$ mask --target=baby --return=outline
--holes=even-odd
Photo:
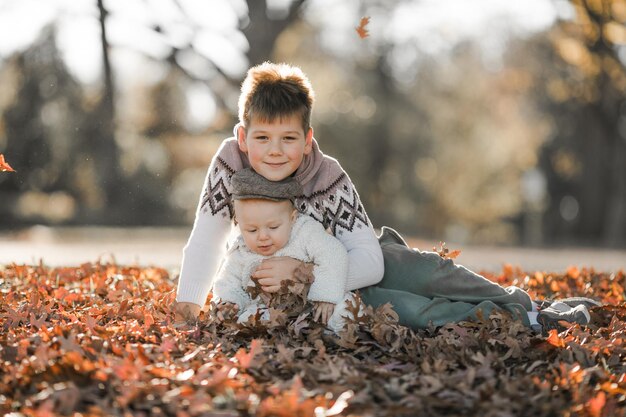
[[[248,168],[234,173],[231,180],[235,217],[240,233],[229,249],[224,263],[219,271],[213,286],[213,294],[223,303],[237,304],[240,322],[244,322],[253,314],[261,312],[263,320],[268,318],[267,308],[259,296],[252,298],[245,288],[255,286],[250,276],[262,260],[272,257],[286,256],[313,264],[314,280],[308,292],[308,299],[314,303],[314,319],[325,324],[336,333],[344,327],[344,316],[349,314],[346,309],[346,301],[352,300],[352,294],[345,291],[348,268],[348,257],[345,247],[336,239],[325,231],[322,225],[311,217],[298,213],[293,204],[294,199],[302,193],[301,185],[293,178],[289,177],[281,181],[270,181]]]

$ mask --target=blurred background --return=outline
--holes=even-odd
[[[626,0],[340,0],[0,0],[0,151],[17,173],[0,172],[0,230],[11,234],[37,225],[60,227],[88,226],[176,228],[188,236],[208,165],[221,140],[232,135],[240,84],[248,67],[268,60],[297,64],[308,74],[317,93],[312,125],[323,152],[337,158],[354,181],[375,227],[389,225],[409,236],[468,245],[479,244],[543,247],[563,245],[626,248]],[[369,36],[362,40],[355,30],[363,16],[370,16]]]

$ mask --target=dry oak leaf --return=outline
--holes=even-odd
[[[361,39],[363,39],[369,36],[369,33],[367,28],[365,27],[369,24],[370,20],[370,16],[366,16],[361,18],[359,26],[355,28],[356,31],[358,35]]]
[[[443,259],[454,259],[458,257],[462,251],[458,250],[454,250],[450,251],[449,249],[445,247],[446,243],[444,242],[440,242],[439,248],[435,247],[433,247],[433,252],[435,252],[440,255]]]
[[[6,162],[3,154],[0,154],[0,172],[17,172]]]
[[[603,415],[602,411],[606,403],[606,395],[604,391],[600,391],[597,395],[588,401],[586,405],[590,416],[595,417],[600,417]]]
[[[558,334],[557,330],[553,329],[552,328],[549,332],[549,337],[545,340],[550,344],[556,347],[563,348],[566,346],[564,341]]]

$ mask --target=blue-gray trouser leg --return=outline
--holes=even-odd
[[[380,283],[362,290],[363,300],[368,304],[375,306],[388,302],[392,303],[402,322],[413,323],[419,327],[426,326],[430,320],[436,325],[477,317],[476,312],[479,308],[485,315],[495,308],[500,308],[511,312],[529,326],[529,321],[526,312],[532,309],[531,300],[528,294],[518,287],[503,287],[448,259],[444,259],[436,253],[409,248],[400,235],[392,229],[383,226],[383,231],[379,239],[385,262],[385,275]]]
[[[414,329],[427,328],[431,322],[435,326],[466,320],[474,320],[478,318],[479,311],[484,318],[488,317],[492,310],[506,310],[523,322],[526,326],[531,326],[525,308],[520,304],[511,303],[503,305],[498,305],[490,301],[485,301],[475,304],[458,301],[453,301],[443,298],[428,298],[405,291],[382,288],[377,286],[370,286],[359,291],[364,303],[370,305],[375,308],[386,303],[390,303],[398,315],[400,324]]]

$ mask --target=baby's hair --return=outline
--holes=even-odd
[[[270,122],[297,114],[301,115],[303,127],[305,134],[309,131],[312,108],[314,100],[314,92],[309,80],[300,68],[282,63],[278,64],[266,62],[257,66],[250,68],[245,79],[242,84],[239,100],[239,121],[244,128],[248,127],[253,117],[262,122]]]

